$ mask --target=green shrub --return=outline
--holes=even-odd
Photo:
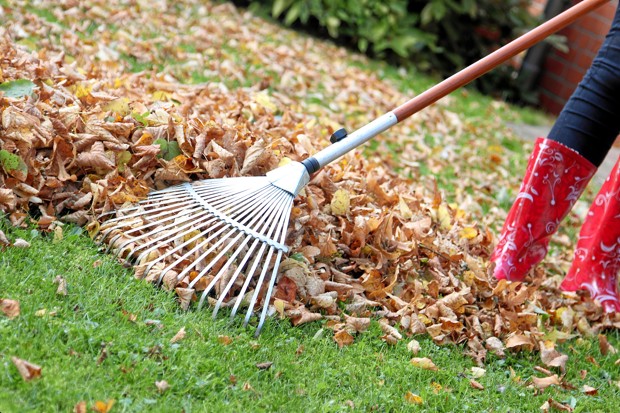
[[[428,1],[410,0],[253,0],[242,2],[248,4],[251,10],[269,14],[290,26],[301,27],[312,32],[328,36],[343,44],[354,47],[374,57],[392,60],[400,64],[412,64],[421,70],[433,72],[446,76],[478,60],[513,39],[535,25],[536,21],[526,10],[531,0],[432,0]],[[513,89],[515,69],[508,66],[482,78],[478,85],[486,93],[501,89]]]

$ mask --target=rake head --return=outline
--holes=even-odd
[[[265,319],[282,257],[289,249],[284,245],[293,199],[310,178],[304,166],[295,162],[270,172],[267,176],[212,179],[183,184],[150,193],[147,199],[116,211],[116,216],[102,223],[99,241],[108,243],[108,251],[115,250],[117,254],[137,264],[136,275],[156,281],[158,285],[165,281],[167,286],[182,286],[199,294],[198,309],[209,300],[214,306],[214,318],[222,306],[232,307],[231,320],[242,305],[247,305],[244,326],[248,323],[257,303],[262,301],[262,309],[256,333],[259,334]]]

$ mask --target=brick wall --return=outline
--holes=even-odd
[[[570,26],[558,33],[567,38],[568,52],[562,52],[554,48],[550,50],[544,64],[539,84],[540,96],[539,94],[540,104],[543,109],[553,114],[558,114],[586,72],[610,27],[619,0],[613,0],[587,15],[582,17]],[[532,0],[532,10],[539,13],[543,10],[547,0]],[[579,1],[572,1],[572,5]]]

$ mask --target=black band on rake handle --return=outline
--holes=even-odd
[[[309,157],[301,162],[307,170],[310,175],[316,172],[320,169],[320,165],[318,161],[313,157]]]

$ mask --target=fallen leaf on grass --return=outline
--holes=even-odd
[[[552,367],[559,367],[563,373],[566,367],[566,363],[568,359],[568,356],[560,353],[555,349],[555,344],[551,341],[545,341],[539,343],[540,347],[540,353],[541,359],[545,365]]]
[[[522,334],[513,334],[506,342],[505,347],[511,349],[516,349],[521,348],[531,350],[534,348],[534,344],[530,338]]]
[[[67,295],[67,284],[65,279],[61,276],[56,276],[54,280],[54,283],[58,284],[57,290],[55,294],[65,296]]]
[[[568,405],[563,404],[558,402],[551,398],[550,397],[540,408],[540,409],[543,413],[547,413],[551,411],[551,409],[562,411],[572,412],[574,409]]]
[[[342,329],[334,334],[333,338],[336,343],[337,343],[339,348],[352,344],[354,340],[354,338],[349,332],[344,329]]]
[[[10,319],[20,316],[20,306],[19,301],[10,299],[0,299],[0,310]]]
[[[23,239],[19,238],[18,238],[14,241],[13,245],[14,247],[21,248],[28,248],[30,247],[30,243]]]
[[[175,343],[185,338],[186,332],[185,327],[183,327],[171,338],[170,343]]]
[[[167,390],[168,390],[170,386],[168,382],[164,380],[160,380],[162,381],[156,381],[155,384],[157,389],[159,393],[163,393]]]
[[[11,359],[13,363],[17,368],[20,374],[25,381],[29,381],[36,378],[40,377],[42,373],[42,368],[39,366],[22,359],[16,357],[12,357]]]
[[[602,334],[598,335],[599,348],[602,355],[605,356],[608,354],[617,354],[617,349],[612,346],[608,341],[606,335]]]
[[[541,378],[535,377],[531,378],[534,385],[537,389],[543,390],[552,385],[560,385],[561,383],[559,378],[557,374],[547,377]]]
[[[413,339],[407,344],[407,349],[415,355],[417,355],[421,348],[419,343],[417,340]]]
[[[111,399],[106,402],[97,400],[94,405],[92,409],[98,413],[106,413],[110,412],[112,408],[115,403],[115,399]]]
[[[478,390],[483,390],[485,389],[484,386],[475,380],[471,379],[470,382],[470,386],[475,389]]]
[[[406,401],[413,404],[423,404],[423,400],[420,396],[409,391],[404,396]]]
[[[267,362],[257,363],[256,366],[258,369],[263,370],[268,370],[273,364],[273,362],[269,362],[269,361]]]
[[[80,401],[75,405],[73,409],[73,413],[86,413],[87,411],[87,405],[86,401]]]
[[[411,364],[417,367],[424,369],[433,371],[437,371],[439,370],[437,366],[433,363],[433,361],[429,358],[423,357],[425,358],[412,358],[410,361]]]
[[[225,335],[218,335],[218,339],[217,337],[219,343],[226,346],[226,345],[230,345],[232,343],[232,339],[229,336]]]
[[[478,367],[472,367],[471,369],[472,373],[472,377],[475,379],[482,377],[486,374],[486,370],[482,368]]]
[[[582,392],[587,395],[592,396],[594,396],[598,394],[598,389],[595,388],[587,385],[584,385],[582,389]]]
[[[1,229],[0,232],[0,246],[9,246],[10,244],[10,242],[3,231]]]

